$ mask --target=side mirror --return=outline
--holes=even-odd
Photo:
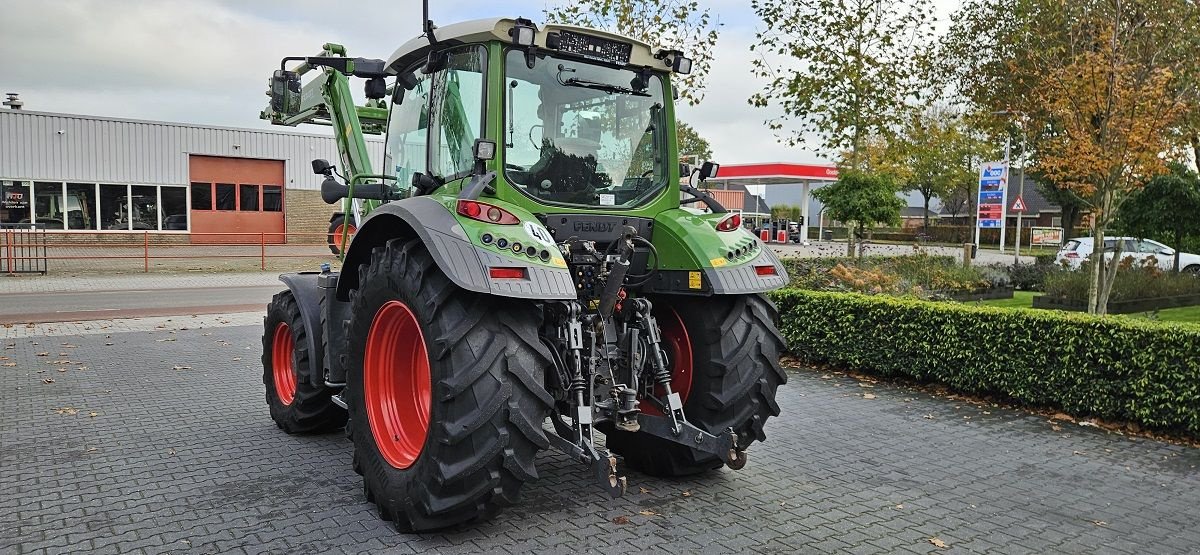
[[[284,116],[291,116],[298,113],[301,100],[301,86],[299,74],[293,71],[281,70],[276,70],[273,74],[271,81],[270,93],[271,101],[271,111]]]
[[[331,164],[325,159],[314,159],[311,163],[313,173],[317,175],[330,175],[335,166]]]
[[[719,168],[719,164],[709,161],[705,161],[700,168],[699,179],[703,181],[717,176]]]

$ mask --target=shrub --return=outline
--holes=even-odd
[[[1027,405],[1060,410],[1075,415],[1138,423],[1143,426],[1200,435],[1200,326],[1063,313],[1055,311],[1016,310],[843,293],[816,292],[785,289],[771,293],[780,308],[781,329],[793,354],[809,363],[833,365],[850,370],[939,382],[965,393],[1000,395]]]
[[[1131,258],[1127,257],[1119,266],[1109,301],[1121,301],[1187,295],[1200,294],[1200,280],[1194,275],[1186,273],[1164,272],[1154,265],[1155,258],[1149,258],[1145,265],[1134,265]],[[1087,301],[1090,278],[1090,262],[1085,262],[1078,271],[1057,270],[1047,273],[1044,280],[1044,292],[1053,298],[1076,302]]]
[[[990,287],[1007,286],[1009,279],[1006,272],[978,267],[963,267],[953,256],[914,255],[886,257],[785,259],[791,279],[791,287],[810,290],[849,291],[876,294],[907,295],[928,298],[948,293],[977,290]]]
[[[1057,254],[1038,254],[1034,255],[1035,261],[1034,265],[1039,266],[1052,266],[1056,265]]]
[[[1042,291],[1046,277],[1050,272],[1063,271],[1053,264],[1022,264],[1008,265],[993,265],[993,267],[1003,268],[1009,276],[1013,287],[1020,290],[1033,291]]]

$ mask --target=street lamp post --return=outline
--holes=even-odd
[[[1023,211],[1017,211],[1016,232],[1014,255],[1014,264],[1020,264],[1020,254]],[[1007,212],[1009,199],[1005,193],[1002,214],[1000,252],[1004,253],[1005,233],[1007,225]],[[1006,133],[1005,154],[1005,164],[1011,180],[1012,176],[1011,155],[1010,147],[1011,143],[1011,136]],[[1007,109],[991,113],[995,115],[1011,116],[1018,115],[1024,117],[1024,112]],[[1023,200],[1024,186],[1024,163],[1022,163],[1020,180],[1018,184],[1018,197]],[[1021,147],[1022,159],[1025,155],[1025,134],[1022,126]],[[1004,188],[1006,194],[1007,184]]]

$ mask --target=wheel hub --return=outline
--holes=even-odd
[[[422,332],[414,314],[404,303],[394,300],[384,304],[375,315],[368,336],[364,356],[363,381],[365,405],[370,428],[382,458],[392,466],[401,469],[410,467],[421,454],[429,428],[432,394],[430,364]]]
[[[272,341],[272,374],[276,395],[284,406],[292,404],[296,390],[296,377],[294,369],[294,355],[295,343],[289,325],[284,322],[280,322],[275,329]]]

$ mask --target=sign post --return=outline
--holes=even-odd
[[[977,223],[975,233],[975,243],[978,248],[980,244],[981,229],[999,228],[1001,234],[1001,251],[1003,252],[1004,233],[1006,214],[1006,196],[1008,173],[1008,168],[1006,163],[998,161],[985,163],[981,168],[980,172],[977,211]]]

